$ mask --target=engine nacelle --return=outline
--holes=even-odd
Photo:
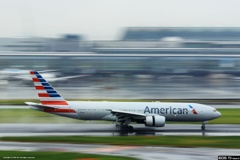
[[[157,127],[161,127],[165,126],[165,117],[163,116],[153,115],[155,116],[147,116],[145,122],[145,126]]]

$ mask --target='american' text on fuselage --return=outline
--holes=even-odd
[[[167,108],[155,108],[146,106],[144,110],[144,114],[148,113],[149,114],[188,114],[188,108],[172,108],[171,106]]]

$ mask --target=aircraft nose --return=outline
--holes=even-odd
[[[216,118],[220,117],[221,115],[221,114],[218,110],[216,113]]]

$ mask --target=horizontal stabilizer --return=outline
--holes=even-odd
[[[31,107],[31,109],[39,110],[42,111],[50,113],[75,113],[77,112],[73,109],[67,108],[58,107],[54,106],[49,106],[36,103],[30,102],[24,102]]]
[[[48,108],[50,108],[55,109],[59,107],[52,106],[48,106],[37,103],[29,102],[25,102],[25,104],[29,105],[29,106],[41,109]]]

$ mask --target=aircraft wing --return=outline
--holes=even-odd
[[[120,110],[110,110],[112,114],[117,116],[120,115],[131,116],[135,116],[146,117],[146,115],[141,113],[133,112],[124,111]]]
[[[118,110],[111,110],[110,108],[111,113],[117,117],[117,122],[124,122],[128,121],[132,119],[137,120],[141,119],[145,119],[146,115],[141,113],[133,112]]]

